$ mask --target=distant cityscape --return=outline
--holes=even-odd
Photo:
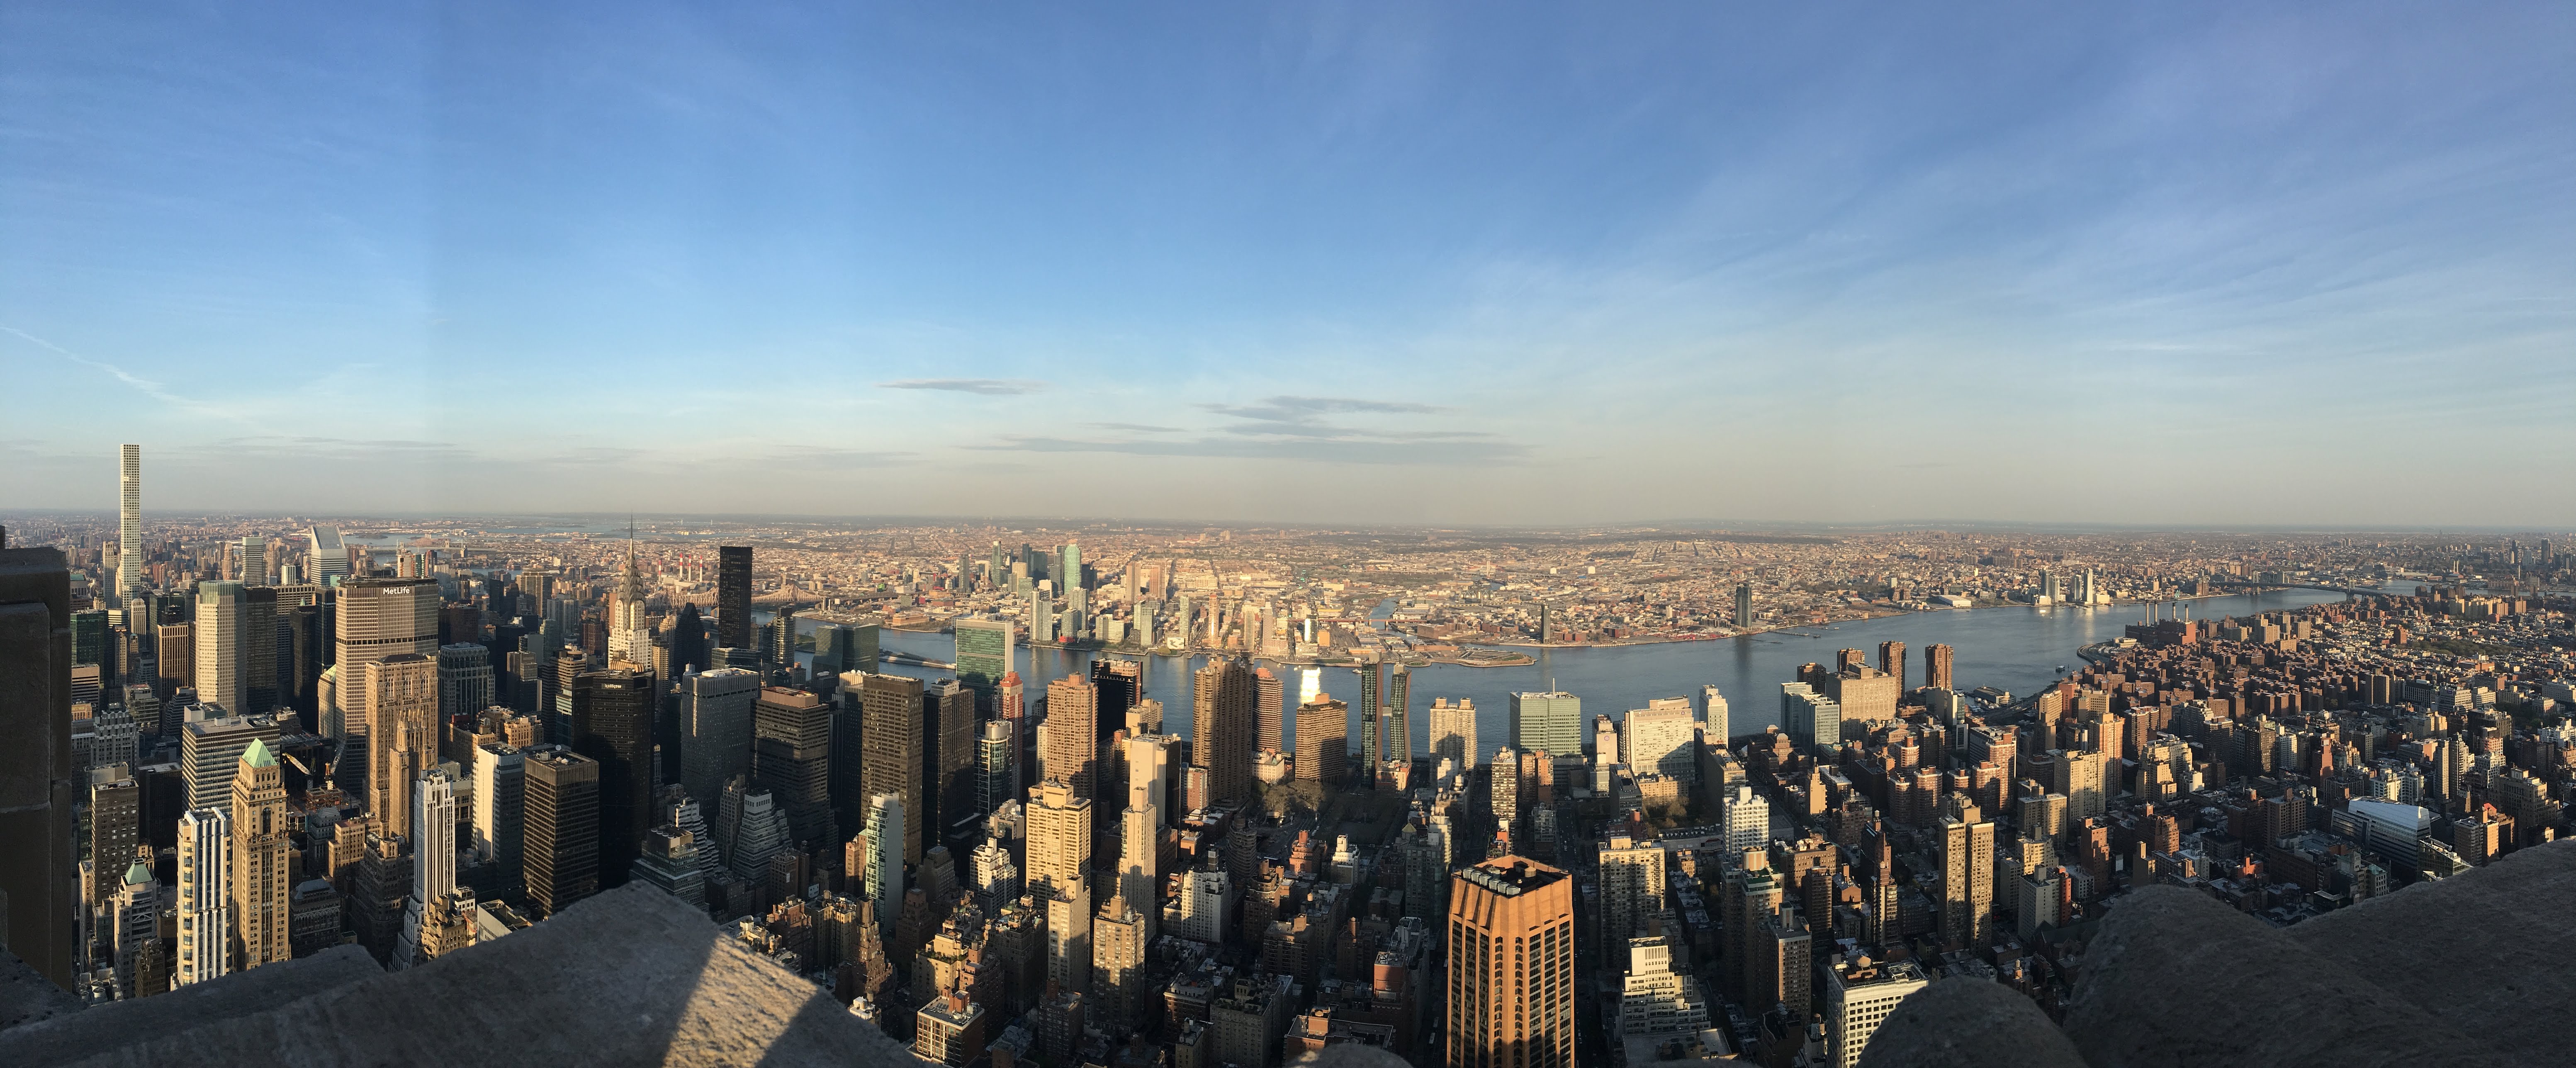
[[[1999,983],[2062,1019],[2089,941],[2134,890],[2179,885],[2284,928],[2557,840],[2576,776],[2576,575],[2563,533],[1584,528],[1541,530],[719,519],[391,520],[361,516],[185,517],[146,512],[144,450],[123,446],[115,512],[15,515],[0,535],[0,887],[6,953],[90,1005],[152,997],[353,944],[395,972],[501,940],[631,883],[671,896],[933,1064],[1096,1068],[1271,1068],[1347,1043],[1439,1068],[1633,1068],[1708,1060],[1854,1068],[1894,1007],[1937,982]]]

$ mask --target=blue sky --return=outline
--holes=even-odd
[[[146,445],[148,509],[329,512],[726,511],[1564,524],[1676,518],[2576,526],[2576,7],[2562,5],[1851,5],[1641,4],[704,5],[700,4],[0,5],[0,359],[12,397],[0,436],[0,506],[113,508],[115,443]]]

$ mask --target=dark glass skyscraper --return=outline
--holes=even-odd
[[[598,764],[597,826],[600,843],[596,867],[600,886],[622,886],[638,852],[643,834],[649,829],[653,772],[653,687],[650,672],[613,669],[580,673],[574,680],[573,715],[573,750]]]
[[[1257,726],[1256,691],[1251,668],[1241,660],[1231,659],[1214,662],[1195,673],[1193,680],[1193,705],[1195,736],[1193,763],[1204,769],[1211,801],[1248,801],[1251,797],[1253,748]]]
[[[694,602],[688,602],[679,612],[675,621],[670,642],[670,675],[675,678],[683,677],[691,671],[706,669],[710,666],[704,624]]]
[[[717,583],[718,646],[728,648],[752,648],[751,606],[752,594],[753,550],[748,546],[720,546]]]
[[[763,687],[753,706],[752,783],[770,791],[776,804],[787,815],[791,837],[800,844],[815,843],[837,844],[829,781],[832,729],[831,710],[810,693],[777,687]]]
[[[598,884],[599,816],[599,764],[562,746],[538,746],[527,751],[523,762],[524,875],[532,919],[542,919],[597,891]]]

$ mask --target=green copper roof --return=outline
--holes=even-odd
[[[124,883],[128,885],[139,885],[152,881],[152,876],[144,864],[139,859],[130,866],[123,879]]]
[[[243,755],[242,761],[254,767],[267,767],[276,765],[276,759],[262,739],[255,738]]]

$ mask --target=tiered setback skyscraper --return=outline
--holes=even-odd
[[[1564,871],[1509,854],[1460,870],[1452,876],[1447,945],[1450,986],[1444,1065],[1448,1068],[1572,1068],[1575,1062],[1575,943],[1572,878]]]
[[[289,900],[289,819],[280,768],[264,741],[255,740],[241,758],[232,789],[231,907],[234,921],[233,970],[243,970],[291,958]]]
[[[120,530],[118,566],[116,577],[117,600],[120,605],[137,595],[141,590],[144,578],[141,527],[141,476],[140,445],[123,443],[120,447]],[[140,625],[139,620],[129,625]]]
[[[1193,763],[1204,769],[1210,801],[1249,801],[1253,782],[1252,767],[1257,726],[1256,693],[1251,669],[1240,660],[1229,659],[1215,662],[1195,673],[1193,680],[1193,706],[1195,737]]]
[[[722,648],[750,649],[752,641],[752,596],[753,550],[750,546],[719,546],[718,585],[716,604],[718,643]]]
[[[364,718],[375,727],[369,737],[368,808],[382,834],[410,838],[411,782],[437,760],[438,665],[434,660],[408,652],[363,665],[359,670],[365,695]]]

